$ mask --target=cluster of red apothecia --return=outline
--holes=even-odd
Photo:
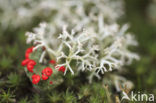
[[[33,60],[29,58],[30,54],[33,52],[33,48],[35,47],[31,47],[27,49],[25,53],[25,60],[23,60],[21,64],[22,66],[26,66],[28,71],[32,73],[33,73],[34,66],[36,65],[36,62]],[[53,72],[52,68],[48,67],[47,67],[43,69],[42,72],[42,80],[46,80],[51,76]],[[32,83],[34,84],[38,84],[41,79],[40,75],[34,73],[32,76]],[[58,69],[58,71],[64,72],[65,71],[65,67],[63,66],[59,66],[61,67],[57,66],[54,68]],[[54,60],[50,60],[50,62],[49,63],[53,65],[56,65],[56,61]],[[52,84],[52,81],[50,81],[50,84]]]

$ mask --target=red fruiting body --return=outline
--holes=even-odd
[[[63,66],[61,66],[58,71],[66,72],[65,71],[65,67]]]
[[[52,80],[51,82],[50,80],[50,84],[53,84]]]
[[[42,80],[47,80],[48,78],[48,76],[42,74]]]
[[[22,66],[26,66],[28,63],[30,59],[26,58],[28,59],[23,60],[21,64]]]
[[[38,75],[34,74],[33,76],[32,74],[32,82],[33,84],[37,84],[40,80],[40,75]]]
[[[29,58],[29,55],[31,54],[27,53],[25,54],[25,58]]]
[[[27,68],[28,71],[33,73],[33,69]]]
[[[29,72],[33,72],[33,70],[31,70],[35,67],[34,66],[29,64],[28,63],[27,68]]]
[[[28,63],[28,65],[32,65],[35,66],[36,64],[37,63],[33,60],[30,60]]]
[[[35,47],[31,47],[27,49],[25,53],[25,58],[29,58],[30,53],[34,52],[33,51],[33,48]]]
[[[33,52],[33,48],[35,47],[31,47],[26,50],[26,54],[29,54]]]
[[[46,68],[42,70],[42,73],[45,75],[50,76],[53,72],[51,68],[50,67],[46,67]]]
[[[36,78],[36,74],[33,74],[32,77],[32,79],[35,79]]]
[[[49,63],[54,64],[56,64],[56,61],[54,60],[50,60]]]
[[[30,64],[29,65],[28,63],[27,68],[32,69],[34,68],[34,66]]]
[[[22,61],[21,65],[24,66],[28,65],[27,66],[27,70],[30,72],[33,72],[33,69],[36,64],[37,63],[33,60],[31,60],[30,61],[29,56],[31,52],[32,54],[33,50],[34,47],[31,47],[27,49],[25,55],[25,57],[26,59]]]

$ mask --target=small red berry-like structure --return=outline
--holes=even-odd
[[[29,72],[33,72],[34,66],[30,64],[27,65],[27,69]]]
[[[42,80],[47,80],[48,78],[49,77],[43,74],[42,75]]]
[[[21,64],[22,66],[26,66],[30,60],[31,59],[26,58],[28,59],[23,60]]]
[[[65,72],[65,68],[66,67],[62,66],[58,69],[58,71]]]
[[[35,47],[31,47],[27,49],[25,53],[25,57],[26,59],[22,61],[21,65],[23,66],[27,66],[27,70],[30,72],[33,72],[34,67],[36,64],[37,63],[33,60],[29,59],[30,52],[31,54],[33,52],[33,48]]]
[[[33,48],[35,47],[31,47],[27,49],[25,53],[25,60],[23,60],[21,64],[22,66],[26,66],[26,67],[28,71],[28,72],[32,73],[35,72],[33,70],[35,65],[37,64],[35,60],[30,59],[29,55],[30,57],[30,55],[33,51]],[[51,76],[53,72],[52,68],[48,67],[47,67],[43,69],[41,73],[41,75],[33,73],[31,78],[32,78],[32,83],[34,84],[38,84],[40,80],[46,80]],[[59,67],[61,66],[56,66],[55,68],[59,69],[57,70],[63,72],[65,71],[65,67],[63,66]],[[54,66],[56,65],[56,61],[55,60],[51,60],[50,59],[49,64],[52,64]],[[51,81],[48,83],[53,84],[53,82]],[[45,50],[45,47],[42,49]]]
[[[42,70],[42,74],[47,76],[51,76],[51,75],[53,72],[51,68],[49,67],[47,67]]]
[[[56,61],[55,60],[50,60],[49,63],[54,64],[52,65],[56,64]]]
[[[53,82],[51,81],[48,83],[53,84]]]
[[[29,55],[31,54],[27,53],[25,54],[25,58],[29,58]]]
[[[33,48],[35,47],[31,46],[33,47],[28,48],[26,51],[27,54],[29,54],[33,52]]]
[[[42,72],[42,80],[47,80],[50,75],[51,77],[51,75],[53,72],[51,68],[49,67],[47,67],[43,69]]]
[[[34,47],[31,47],[27,49],[25,53],[25,58],[29,58],[31,52],[32,54],[33,50]]]
[[[38,75],[34,74],[33,76],[32,74],[32,83],[34,84],[38,84],[40,80],[40,75]]]
[[[36,64],[37,63],[33,60],[31,60],[27,58],[28,59],[23,60],[21,64],[23,66],[27,66],[27,68],[29,72],[33,72],[33,69]]]
[[[28,65],[30,65],[35,66],[36,64],[37,63],[33,60],[29,60]]]

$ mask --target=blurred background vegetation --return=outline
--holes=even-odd
[[[26,31],[31,31],[33,27],[37,26],[39,22],[47,18],[36,18],[29,26],[21,27],[14,29],[10,27],[4,31],[0,26],[0,103],[16,103],[14,102],[21,103],[57,103],[55,102],[62,103],[70,103],[71,101],[74,103],[78,102],[81,103],[109,103],[109,95],[114,95],[113,92],[109,93],[107,87],[101,88],[100,82],[93,83],[92,85],[88,85],[82,82],[76,78],[68,76],[66,78],[66,82],[64,86],[61,85],[54,90],[50,91],[47,91],[43,94],[38,93],[38,91],[34,89],[29,79],[27,78],[22,66],[20,64],[24,58],[24,54],[25,50],[30,45],[26,45],[25,41],[26,39],[24,35]],[[125,67],[129,69],[123,76],[132,81],[135,85],[134,90],[143,92],[144,93],[152,93],[156,94],[156,79],[155,81],[156,75],[156,22],[152,21],[149,15],[149,7],[153,0],[125,0],[126,5],[125,9],[127,14],[118,22],[122,24],[126,22],[130,24],[130,28],[129,31],[133,33],[136,37],[139,43],[138,47],[133,49],[141,56],[140,61],[134,62],[131,66]],[[82,99],[77,100],[78,97]],[[72,81],[73,78],[76,81]],[[156,8],[155,10],[154,12],[156,12]]]

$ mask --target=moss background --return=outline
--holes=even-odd
[[[86,79],[84,75],[81,76],[83,81],[81,82],[80,77],[73,77],[69,75],[66,76],[66,81],[65,83],[50,91],[46,91],[42,93],[35,89],[33,87],[29,79],[27,78],[23,68],[20,64],[24,57],[24,52],[27,47],[29,47],[25,42],[26,39],[24,35],[26,31],[31,31],[32,28],[38,25],[38,23],[44,18],[38,18],[30,25],[26,27],[21,27],[17,29],[13,29],[10,27],[4,31],[0,28],[0,103],[73,103],[109,103],[111,102],[115,103],[113,99],[112,101],[109,95],[115,95],[116,93],[112,90],[108,90],[107,87],[103,86],[99,81],[94,83],[91,85],[85,83]],[[136,37],[140,45],[136,48],[132,48],[140,55],[141,59],[140,61],[134,62],[131,66],[125,67],[129,69],[123,76],[132,81],[135,85],[134,91],[140,91],[143,93],[152,93],[156,94],[156,79],[155,81],[156,75],[156,24],[152,23],[149,19],[147,13],[148,6],[151,2],[151,0],[125,0],[126,4],[126,16],[119,21],[122,24],[126,22],[130,23],[130,27],[129,31],[133,33]]]

